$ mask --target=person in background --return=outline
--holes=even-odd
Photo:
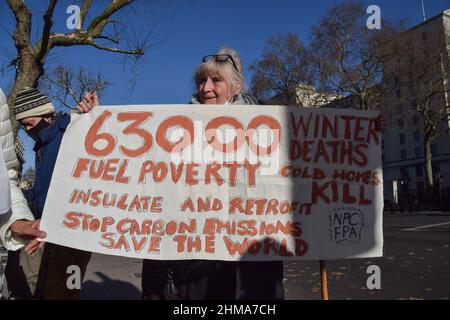
[[[21,127],[34,142],[36,178],[29,201],[31,210],[36,220],[40,219],[48,196],[48,191],[61,142],[65,131],[70,122],[71,116],[64,112],[57,112],[47,96],[33,88],[24,88],[18,94],[14,103],[14,114]],[[80,290],[67,288],[67,268],[72,265],[76,265],[80,267],[82,277],[83,279],[91,253],[46,242],[42,252],[34,297],[38,299],[79,299]],[[86,94],[85,98],[77,106],[78,112],[89,112],[95,104],[98,104],[98,98],[95,92]]]

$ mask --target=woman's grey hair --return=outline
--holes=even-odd
[[[231,61],[223,62],[216,62],[215,60],[211,60],[202,63],[198,66],[196,71],[194,75],[194,80],[197,85],[201,83],[203,78],[213,75],[217,75],[224,79],[229,85],[234,95],[240,94],[244,89],[244,82],[243,69],[241,61],[240,56],[237,51],[231,48],[224,47],[219,50],[216,54],[226,54],[231,56],[237,68],[235,68]]]

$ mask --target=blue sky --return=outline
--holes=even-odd
[[[279,33],[295,32],[307,43],[311,28],[326,12],[331,5],[341,1],[335,0],[229,0],[225,1],[209,0],[159,0],[158,4],[152,8],[139,6],[137,12],[127,18],[136,24],[138,32],[150,23],[159,22],[151,37],[150,47],[139,65],[139,78],[132,93],[128,88],[129,68],[120,63],[122,55],[101,51],[87,47],[75,47],[56,49],[49,58],[49,62],[66,64],[75,67],[82,66],[95,72],[101,71],[112,84],[101,99],[101,104],[133,104],[184,103],[188,101],[194,89],[192,74],[204,55],[213,53],[220,47],[225,45],[233,47],[240,52],[243,60],[248,85],[251,77],[247,67],[261,56],[267,37]],[[367,0],[363,0],[364,4],[381,6],[382,17],[407,17],[413,25],[423,22],[421,0]],[[14,57],[15,49],[7,31],[11,32],[15,25],[12,15],[4,0],[0,2],[0,61],[1,65]],[[61,0],[55,10],[54,31],[67,32],[65,24],[67,18],[66,7],[78,1]],[[34,35],[42,25],[42,14],[48,1],[28,0],[27,3],[33,11]],[[450,0],[425,0],[427,16],[432,17],[450,8]],[[0,74],[0,86],[7,91],[13,80],[13,72]],[[28,166],[32,165],[33,157],[29,141],[26,141]],[[100,11],[108,0],[95,1],[94,11]]]

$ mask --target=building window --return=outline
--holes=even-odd
[[[398,119],[398,127],[402,129],[404,128],[404,120],[402,119]]]
[[[394,80],[396,87],[399,83],[399,79],[398,76],[396,76],[395,75]]]
[[[395,91],[396,96],[397,98],[401,98],[401,90],[399,89]]]
[[[427,32],[423,32],[422,35],[422,39],[424,42],[428,41],[428,36]]]
[[[418,125],[419,123],[420,118],[419,115],[414,115],[413,118],[413,123],[414,125]],[[416,100],[412,101],[414,102],[413,106],[417,105],[416,104]]]
[[[436,144],[432,144],[431,147],[431,154],[432,156],[436,156],[438,152],[437,151],[437,146]]]
[[[414,132],[414,141],[416,142],[420,142],[420,139],[421,135],[420,130],[419,132],[418,130]]]
[[[407,158],[407,150],[402,149],[403,150],[400,150],[401,161],[402,160],[406,160]]]
[[[394,119],[394,115],[393,111],[389,111],[388,114],[387,120],[388,119],[391,123],[392,119]]]
[[[404,179],[409,179],[409,172],[407,168],[402,168],[400,169],[401,173],[401,178]]]
[[[432,169],[433,175],[437,176],[438,175],[440,174],[440,167],[439,163],[433,163],[432,165]]]
[[[419,158],[423,156],[422,149],[421,147],[415,147],[415,157],[418,158]]]
[[[416,177],[423,177],[423,166],[421,165],[416,165],[415,169],[416,171]]]
[[[418,182],[416,183],[417,193],[419,194],[423,194],[424,192],[424,183],[422,182]]]
[[[405,143],[405,134],[401,133],[403,134],[399,134],[399,140],[401,145],[404,145]]]

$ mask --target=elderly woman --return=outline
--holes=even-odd
[[[197,86],[197,93],[191,98],[191,104],[235,104],[239,105],[246,104],[258,104],[258,101],[250,95],[243,93],[244,81],[243,70],[239,56],[235,50],[225,48],[220,50],[217,54],[203,57],[203,63],[198,67],[194,77],[195,82]]]
[[[216,299],[284,299],[284,291],[282,282],[283,270],[283,263],[278,261],[272,262],[225,262],[198,260],[176,261],[165,261],[143,260],[142,287],[144,299],[181,299],[185,300]],[[244,105],[259,104],[255,98],[243,92],[244,84],[243,68],[238,53],[231,49],[226,48],[220,50],[217,54],[205,56],[195,72],[194,78],[197,88],[197,92],[191,99],[192,104]],[[262,283],[260,279],[266,279]]]

